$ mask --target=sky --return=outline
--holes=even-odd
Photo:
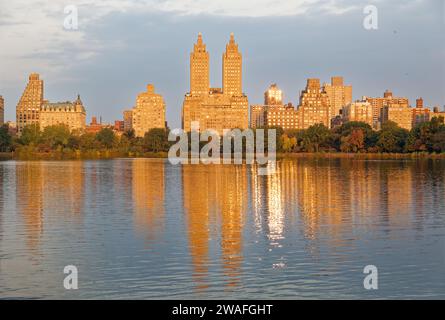
[[[299,92],[304,89],[307,78],[320,78],[322,83],[329,82],[331,76],[343,76],[346,84],[353,85],[353,99],[360,99],[363,95],[380,97],[387,88],[397,96],[407,96],[413,106],[416,98],[422,96],[427,106],[445,106],[445,0],[439,0],[259,0],[253,1],[224,0],[0,0],[0,93],[5,99],[5,119],[15,121],[15,109],[31,72],[39,72],[45,84],[45,99],[53,102],[74,100],[79,93],[87,110],[87,122],[94,116],[101,117],[105,123],[122,118],[122,111],[134,106],[137,94],[144,91],[148,83],[154,84],[156,91],[164,96],[169,127],[179,128],[184,94],[189,91],[189,54],[200,31],[210,54],[210,75],[212,87],[221,87],[222,54],[232,31],[243,55],[243,89],[251,104],[263,103],[263,92],[274,82],[284,91],[285,101],[298,104]],[[364,27],[363,22],[367,15],[363,9],[372,4],[378,9],[378,29],[368,30]],[[64,13],[64,8],[74,5],[78,12],[78,30],[64,29],[64,22],[71,12]]]

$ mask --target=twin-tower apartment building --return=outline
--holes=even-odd
[[[230,39],[222,56],[222,88],[214,88],[210,87],[209,53],[206,49],[206,45],[203,41],[201,33],[199,33],[198,38],[190,57],[190,92],[185,95],[182,112],[182,126],[185,132],[191,131],[193,122],[199,122],[199,131],[212,129],[223,135],[223,129],[230,129],[235,128],[244,129],[248,128],[248,97],[243,93],[242,86],[242,57],[232,32]]]

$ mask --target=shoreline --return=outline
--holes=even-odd
[[[124,158],[131,159],[135,158],[150,159],[168,159],[168,152],[149,152],[141,154],[123,153],[116,151],[92,151],[90,152],[58,152],[42,153],[22,154],[14,152],[0,152],[0,160],[12,160],[27,161],[42,160],[55,161],[78,160],[110,160],[120,158]],[[289,159],[343,159],[376,160],[407,160],[430,159],[445,160],[445,153],[437,154],[431,153],[349,153],[322,152],[318,153],[276,153],[276,160]]]

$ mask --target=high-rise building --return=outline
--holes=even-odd
[[[359,122],[363,122],[369,124],[372,128],[373,124],[373,112],[372,105],[368,102],[361,101],[357,101],[349,104],[343,107],[342,112],[343,121],[348,122],[354,121]]]
[[[250,127],[253,128],[260,128],[265,126],[265,113],[267,106],[265,105],[251,105],[250,108]]]
[[[299,113],[297,109],[295,109],[293,105],[290,103],[286,105],[272,105],[267,107],[264,118],[265,125],[269,127],[280,127],[285,130],[290,129],[300,129]]]
[[[124,126],[124,131],[128,131],[132,129],[132,125],[133,111],[131,110],[126,110],[123,112]]]
[[[39,124],[40,113],[40,109],[43,103],[44,89],[43,79],[40,81],[39,74],[35,73],[30,74],[28,83],[17,105],[16,111],[17,129],[19,134],[26,125],[35,124]]]
[[[264,100],[264,104],[267,105],[282,105],[283,97],[283,91],[278,88],[277,84],[272,84],[264,94],[265,99]]]
[[[0,125],[3,125],[4,123],[4,99],[0,94]]]
[[[412,128],[412,122],[413,114],[412,110],[409,106],[405,106],[395,103],[397,104],[392,104],[386,105],[382,108],[381,113],[381,121],[382,125],[390,121],[397,123],[399,127],[409,130],[413,129]]]
[[[84,130],[86,126],[86,112],[82,102],[79,94],[77,98],[74,102],[60,102],[56,103],[44,102],[40,109],[40,118],[39,123],[42,130],[46,127],[56,125],[63,124],[69,127],[70,130]]]
[[[194,50],[190,55],[190,94],[194,96],[204,95],[208,94],[210,88],[209,71],[209,54],[206,50],[206,46],[203,42],[201,33],[199,33],[197,42],[194,46]]]
[[[373,119],[374,127],[377,129],[382,121],[381,116],[382,109],[383,107],[391,105],[395,107],[397,106],[402,107],[409,107],[409,102],[408,98],[402,97],[394,97],[392,92],[387,89],[384,93],[383,97],[379,97],[375,98],[365,96],[362,100],[371,103],[373,110]]]
[[[242,56],[238,49],[238,44],[235,42],[233,33],[231,33],[229,42],[226,46],[226,50],[223,55],[222,74],[223,89],[223,93],[230,96],[242,96]]]
[[[331,124],[331,110],[330,106],[329,97],[327,93],[320,86],[320,79],[308,79],[306,89],[302,91],[300,98],[300,102],[298,110],[299,112],[300,129],[306,129],[313,125],[318,124],[323,124],[329,128]]]
[[[330,109],[331,117],[333,118],[339,115],[343,107],[351,103],[352,103],[352,85],[344,85],[343,77],[336,76],[331,78],[331,83],[323,85],[325,91],[329,97],[331,111]]]
[[[150,129],[157,128],[161,128],[165,129],[165,103],[163,97],[155,92],[154,86],[151,84],[147,84],[147,91],[138,95],[136,102],[136,105],[132,111],[132,128],[134,129],[136,137],[143,137]]]
[[[423,100],[422,98],[418,98],[417,100],[416,98],[416,108],[412,108],[412,127],[414,127],[422,123],[427,122],[430,120],[430,109],[425,107],[424,106]]]
[[[226,51],[223,55],[223,88],[208,88],[208,82],[209,72],[208,65],[209,57],[202,39],[201,33],[199,34],[197,44],[194,45],[194,50],[190,56],[190,66],[191,78],[190,92],[185,95],[182,112],[182,127],[187,132],[191,131],[192,122],[199,122],[199,129],[202,131],[209,129],[215,130],[221,135],[224,129],[231,129],[235,128],[244,129],[248,128],[248,99],[242,92],[242,57],[238,50],[238,46],[235,42],[233,34],[231,34],[230,40],[226,47]],[[203,91],[207,89],[207,93]]]

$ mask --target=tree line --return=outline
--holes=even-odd
[[[410,131],[399,127],[395,122],[388,122],[378,131],[373,130],[368,124],[361,122],[348,122],[338,127],[330,129],[322,124],[316,124],[305,130],[284,130],[278,127],[264,128],[265,129],[276,129],[276,151],[280,153],[323,152],[364,153],[412,153],[416,152],[439,153],[445,153],[445,126],[442,118],[435,117],[431,121],[419,124]],[[42,130],[36,125],[29,125],[24,128],[20,136],[12,136],[9,132],[9,128],[5,125],[0,128],[0,152],[9,152],[13,151],[19,154],[48,154],[52,153],[77,154],[84,154],[102,152],[109,152],[122,156],[142,156],[155,153],[166,153],[174,142],[168,141],[169,129],[152,129],[142,137],[136,137],[133,129],[118,135],[110,128],[103,128],[98,133],[71,131],[64,125],[58,125],[46,127]]]

